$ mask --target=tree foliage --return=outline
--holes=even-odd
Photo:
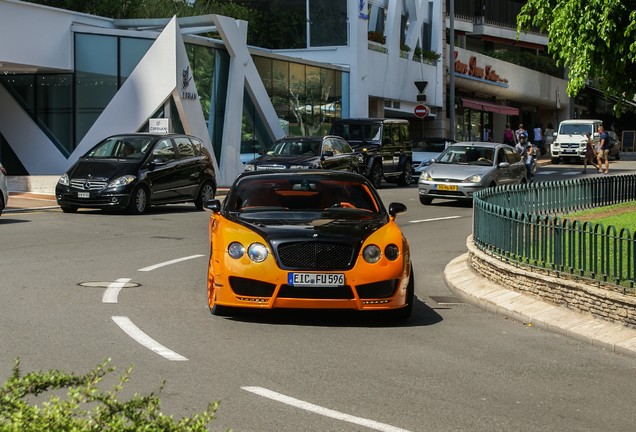
[[[239,5],[231,1],[215,0],[196,1],[180,0],[26,0],[30,2],[83,13],[112,18],[120,19],[163,18],[175,16],[184,17],[211,14],[218,14],[248,21],[254,18],[254,11],[249,8]]]
[[[568,95],[573,96],[586,86],[587,79],[592,80],[596,86],[607,94],[628,100],[633,100],[636,93],[636,0],[528,0],[517,17],[518,33],[535,26],[547,34],[549,39],[548,49],[559,65],[568,68]],[[619,114],[624,105],[620,101],[614,108]]]
[[[0,388],[0,431],[38,432],[43,431],[60,431],[95,432],[114,431],[201,432],[208,431],[208,425],[213,419],[219,402],[211,403],[205,412],[177,420],[160,412],[159,394],[162,386],[156,394],[142,395],[136,394],[126,401],[117,400],[118,393],[129,379],[132,368],[128,369],[120,378],[117,384],[109,391],[104,391],[99,388],[100,381],[115,369],[106,361],[84,375],[71,374],[56,370],[33,372],[22,374],[20,370],[20,360],[16,359],[12,375]],[[67,389],[66,399],[61,394],[61,389]]]

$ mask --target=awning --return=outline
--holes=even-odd
[[[496,104],[492,102],[481,100],[465,98],[461,98],[464,107],[466,107],[478,110],[510,115],[517,116],[519,115],[519,111],[517,108],[501,105]]]

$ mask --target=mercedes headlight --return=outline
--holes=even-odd
[[[116,188],[125,186],[131,183],[136,180],[136,177],[131,175],[124,175],[126,176],[119,177],[109,183],[107,187],[110,188]]]
[[[70,185],[70,181],[68,176],[69,175],[65,173],[63,176],[62,175],[58,181],[58,183],[61,185],[68,186]]]

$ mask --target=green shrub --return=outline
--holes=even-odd
[[[112,431],[160,431],[164,432],[177,431],[206,431],[220,403],[214,402],[202,413],[176,420],[171,416],[164,415],[159,409],[160,401],[159,396],[165,383],[161,385],[157,391],[144,396],[136,394],[130,399],[124,402],[118,401],[116,397],[130,377],[132,367],[128,368],[124,374],[120,376],[119,381],[110,391],[101,391],[97,385],[109,374],[115,370],[108,360],[84,375],[76,375],[55,370],[32,372],[22,375],[20,371],[20,360],[16,358],[12,375],[0,388],[0,431],[32,432],[51,431],[93,431],[97,432]],[[61,397],[61,389],[67,389],[66,398]],[[39,406],[34,400],[42,401]]]

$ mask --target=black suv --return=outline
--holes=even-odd
[[[217,186],[211,156],[199,138],[181,134],[148,134],[138,133],[111,136],[100,142],[83,156],[60,178],[56,187],[56,198],[58,204],[65,213],[72,213],[83,207],[124,209],[133,214],[143,214],[150,205],[189,202],[193,202],[198,210],[202,210],[205,202],[214,198]]]
[[[410,137],[408,120],[398,119],[368,118],[364,119],[338,119],[332,125],[330,134],[344,137],[360,156],[360,164],[359,171],[367,177],[376,188],[380,187],[383,179],[404,186],[410,185],[413,173],[412,160],[412,142]]]

